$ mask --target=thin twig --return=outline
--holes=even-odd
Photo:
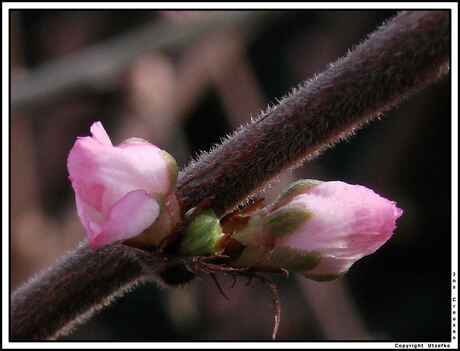
[[[231,287],[232,288],[234,288],[235,284],[236,284],[237,276],[235,275],[233,275],[233,281]]]
[[[217,278],[214,273],[210,273],[210,275],[215,283],[219,291],[225,299],[229,300],[229,299],[225,293],[223,291],[219,283]]]
[[[274,325],[272,335],[273,342],[276,338],[278,331],[281,318],[281,307],[279,295],[278,291],[274,283],[270,280],[262,275],[256,274],[257,275],[253,275],[258,279],[271,290],[273,298],[273,302],[275,306]]]
[[[448,72],[450,49],[450,20],[448,11],[403,12],[379,29],[344,58],[331,65],[326,71],[309,81],[259,117],[256,121],[242,128],[208,154],[202,156],[179,174],[177,197],[187,202],[189,209],[208,197],[213,196],[211,206],[221,215],[227,212],[282,171],[294,167],[304,160],[312,158],[325,149],[354,132],[356,128]],[[44,339],[54,337],[79,322],[97,308],[109,302],[141,280],[154,278],[161,270],[182,262],[117,244],[108,246],[95,253],[84,244],[13,293],[11,300],[11,338],[17,340]],[[202,266],[217,271],[220,266],[203,262]],[[279,322],[279,309],[274,326]],[[233,272],[220,269],[223,274]]]

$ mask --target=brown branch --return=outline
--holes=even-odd
[[[108,304],[117,296],[146,279],[152,279],[155,273],[175,263],[175,262],[159,255],[153,255],[145,251],[118,244],[107,246],[98,251],[94,251],[88,247],[87,242],[81,242],[78,247],[59,260],[47,270],[41,272],[15,291],[11,298],[10,331],[12,340],[48,339],[69,331],[77,318],[80,322],[86,319],[96,310]]]
[[[432,82],[449,71],[450,43],[450,20],[448,11],[412,11],[401,13],[372,34],[345,57],[329,65],[328,69],[294,90],[276,106],[269,109],[256,120],[242,127],[211,152],[204,154],[180,173],[178,183],[178,196],[188,200],[189,208],[208,197],[213,197],[211,206],[221,215],[245,200],[254,191],[261,188],[280,173],[318,155],[322,151],[354,133],[356,129],[396,104],[404,98]]]
[[[211,206],[221,214],[226,213],[281,172],[317,155],[326,148],[354,132],[356,128],[393,106],[402,99],[437,79],[449,70],[450,38],[450,19],[448,11],[414,12],[401,13],[374,33],[345,57],[330,65],[328,69],[287,96],[275,107],[270,109],[254,122],[242,128],[209,153],[204,155],[180,173],[177,194],[191,207],[212,196]],[[181,280],[173,276],[180,261],[169,261],[164,257],[116,244],[94,252],[83,243],[73,252],[14,292],[11,299],[11,338],[15,340],[43,339],[57,336],[99,307],[107,303],[140,281],[153,278],[157,273],[167,270],[168,274],[161,274],[163,281],[176,284]]]

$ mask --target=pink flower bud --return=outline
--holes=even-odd
[[[67,165],[72,185],[75,192],[78,215],[87,232],[89,244],[93,249],[97,249],[109,243],[130,238],[136,236],[150,226],[159,216],[166,197],[174,187],[177,175],[177,167],[172,157],[157,147],[141,139],[129,139],[118,146],[113,146],[105,130],[100,122],[96,122],[90,127],[92,137],[78,137],[68,156]]]
[[[291,269],[316,280],[331,280],[344,273],[359,259],[374,252],[391,237],[396,226],[395,222],[404,212],[396,206],[396,203],[380,196],[370,189],[359,185],[350,185],[340,181],[322,182],[300,181],[289,186],[272,206],[266,208],[267,212],[249,223],[247,230],[233,236],[247,246],[239,260],[238,265],[247,264],[250,256],[259,257],[270,250],[274,252],[262,265],[271,267]]]

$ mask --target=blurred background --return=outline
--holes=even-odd
[[[246,11],[62,10],[11,10],[10,15],[11,110],[10,123],[11,188],[10,278],[12,290],[84,239],[86,235],[77,215],[73,191],[67,177],[66,158],[77,136],[88,135],[91,123],[100,119],[116,145],[130,136],[141,137],[168,151],[182,168],[201,150],[207,150],[215,143],[301,82],[321,71],[363,39],[386,19],[395,15],[397,11]],[[361,130],[349,141],[342,143],[290,174],[285,174],[262,194],[269,201],[287,184],[302,177],[361,184],[398,203],[404,211],[393,237],[376,253],[358,261],[342,279],[328,283],[318,283],[293,274],[288,278],[271,276],[280,290],[282,317],[278,337],[280,341],[362,340],[395,341],[450,341],[451,249],[451,77],[445,77]],[[270,340],[274,309],[270,290],[254,282],[249,287],[243,278],[231,289],[232,279],[223,275],[218,278],[229,302],[221,295],[210,277],[200,276],[182,288],[167,290],[150,283],[130,292],[61,340],[173,341]]]

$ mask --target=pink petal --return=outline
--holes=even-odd
[[[336,257],[332,256],[325,255],[320,258],[318,265],[314,269],[304,272],[308,275],[315,275],[319,276],[328,275],[336,275],[347,271],[353,264],[357,260],[350,258],[344,258],[340,259]]]
[[[101,144],[109,146],[113,146],[111,141],[101,122],[97,121],[97,122],[93,123],[90,129],[92,135],[94,139],[101,143]]]
[[[89,236],[89,244],[93,249],[97,249],[107,244],[112,242],[129,238],[137,235],[147,228],[156,220],[160,213],[160,205],[148,194],[143,190],[136,190],[127,194],[114,205],[109,215],[106,219],[102,227],[102,232],[92,239]]]
[[[315,215],[293,234],[282,238],[276,244],[280,246],[285,246],[308,251],[312,250],[322,252],[322,258],[319,265],[309,273],[318,274],[336,274],[336,271],[328,271],[341,267],[342,271],[347,269],[358,259],[374,252],[388,240],[396,227],[395,221],[402,214],[402,210],[396,207],[395,203],[380,196],[368,188],[357,185],[351,185],[341,182],[324,182],[304,194],[297,196],[289,203],[310,210]]]
[[[165,194],[169,193],[169,175],[166,162],[162,157],[158,148],[151,144],[146,143],[140,144],[126,144],[116,147],[104,145],[90,137],[82,137],[77,140],[69,155],[67,164],[72,183],[78,184],[76,192],[83,200],[107,216],[114,203],[120,199],[129,192],[141,188],[151,195],[158,193]]]
[[[83,201],[76,193],[76,198],[77,212],[82,223],[86,230],[88,237],[90,241],[94,239],[101,231],[104,220],[102,213],[93,208],[91,205]]]
[[[144,189],[148,190],[149,193],[156,193],[167,194],[170,190],[168,164],[161,154],[161,149],[149,143],[127,143],[115,147],[121,161],[128,167],[132,167],[134,174],[131,179],[133,183]]]

